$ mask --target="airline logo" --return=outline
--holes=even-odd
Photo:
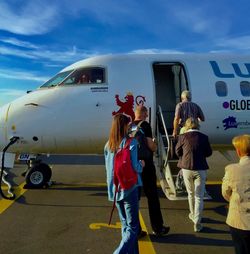
[[[237,111],[240,110],[250,110],[250,100],[231,100],[229,101],[224,101],[222,105],[224,109],[237,110]]]
[[[243,78],[250,78],[250,63],[244,63],[245,67],[244,70],[241,69],[239,65],[240,64],[235,63],[231,63],[232,69],[232,71],[228,72],[223,72],[216,61],[209,61],[210,64],[212,68],[215,75],[216,76],[220,78],[234,78],[237,76]]]
[[[222,121],[223,123],[224,130],[226,130],[232,128],[237,128],[238,125],[235,117],[229,117],[227,118]]]
[[[120,107],[117,111],[113,111],[111,115],[115,115],[119,113],[122,113],[126,115],[130,116],[130,117],[132,121],[135,119],[134,108],[134,103],[136,103],[136,105],[144,105],[144,104],[146,101],[145,97],[141,95],[136,96],[135,101],[133,94],[130,92],[128,92],[124,98],[124,100],[121,100],[119,95],[118,94],[116,95],[115,96],[116,105]]]
[[[226,118],[222,121],[223,125],[225,131],[226,130],[234,128],[245,129],[249,129],[250,127],[250,122],[246,120],[247,121],[238,121],[237,122],[236,117],[232,116],[230,116]]]

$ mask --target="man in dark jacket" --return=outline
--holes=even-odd
[[[153,234],[157,236],[163,236],[168,233],[170,228],[163,225],[163,220],[160,208],[160,203],[157,190],[157,184],[156,171],[153,160],[153,152],[157,151],[157,146],[152,136],[152,130],[150,124],[146,120],[148,116],[148,109],[144,106],[137,106],[135,113],[135,117],[134,124],[138,125],[141,122],[140,126],[146,137],[148,147],[151,151],[151,155],[149,159],[145,160],[145,165],[143,169],[142,175],[143,189],[148,201],[149,216],[150,218],[151,226],[153,230]]]
[[[201,231],[202,229],[201,221],[203,208],[203,200],[205,189],[205,184],[207,173],[208,166],[206,158],[212,155],[212,150],[207,136],[199,131],[199,124],[197,119],[193,118],[188,118],[185,125],[186,132],[179,136],[177,145],[176,146],[176,153],[179,158],[177,166],[180,168],[182,168],[184,181],[188,193],[189,211],[190,209],[189,217],[194,223],[194,231],[197,232]]]

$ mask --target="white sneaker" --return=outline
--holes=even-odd
[[[198,224],[194,224],[194,231],[196,232],[200,232],[203,228],[202,224],[200,223],[196,223]]]

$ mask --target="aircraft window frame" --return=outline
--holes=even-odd
[[[44,83],[44,84],[39,87],[41,88],[45,88],[54,87],[60,84],[73,72],[74,72],[74,70],[70,70],[68,71],[60,72],[58,73],[50,79]]]
[[[240,84],[240,89],[242,96],[247,97],[249,97],[250,95],[250,82],[248,81],[241,81]]]
[[[72,85],[70,86],[81,85],[104,85],[102,84],[106,83],[106,70],[104,67],[96,66],[92,66],[90,67],[85,67],[76,69],[59,85],[63,86],[67,86]]]
[[[228,87],[226,82],[224,81],[217,81],[215,84],[215,88],[217,96],[222,97],[226,97],[228,94]]]

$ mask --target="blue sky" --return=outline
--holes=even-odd
[[[0,106],[22,95],[28,90],[33,90],[66,66],[78,60],[95,55],[114,53],[150,53],[154,52],[175,53],[192,53],[225,52],[247,54],[250,50],[250,17],[249,12],[250,4],[249,0],[205,0],[201,1],[191,0],[81,0],[0,0]]]

